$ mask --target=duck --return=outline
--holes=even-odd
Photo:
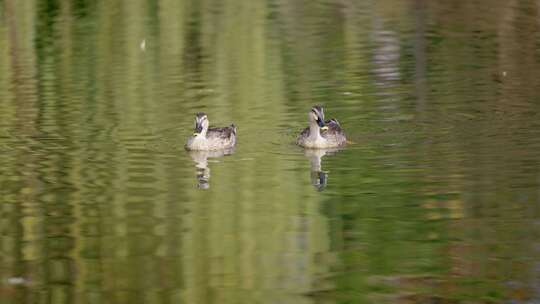
[[[209,128],[209,121],[207,115],[201,112],[196,114],[195,121],[195,129],[193,134],[187,140],[185,147],[186,150],[193,151],[208,151],[232,148],[236,143],[236,126],[232,124],[226,127],[221,127]]]
[[[317,149],[341,147],[346,145],[347,141],[345,134],[338,121],[333,118],[324,122],[324,112],[322,106],[316,105],[310,109],[308,116],[309,126],[300,133],[297,138],[296,143],[305,148]]]

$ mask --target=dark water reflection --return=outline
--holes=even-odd
[[[466,303],[538,303],[540,299],[540,6],[538,1],[258,1],[5,1],[0,2],[0,293],[1,303]],[[295,136],[306,124],[306,111],[315,103],[324,104],[327,116],[338,118],[353,144],[332,155],[307,154],[293,144]],[[218,126],[234,122],[238,127],[238,146],[234,154],[216,158],[191,155],[183,150],[184,139],[191,133],[193,113],[205,110]]]

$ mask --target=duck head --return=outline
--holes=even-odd
[[[206,114],[201,112],[196,114],[195,123],[194,136],[202,135],[205,136],[209,126],[209,122]]]
[[[329,128],[325,126],[324,117],[323,107],[316,105],[314,106],[313,106],[309,114],[309,120],[311,124],[315,124],[318,125],[321,130],[325,130]]]

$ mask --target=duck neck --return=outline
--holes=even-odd
[[[320,137],[320,129],[317,123],[312,121],[310,124],[310,138],[315,139],[319,137]]]

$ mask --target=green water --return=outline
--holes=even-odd
[[[540,2],[532,0],[417,1],[233,0],[217,1],[67,0],[0,0],[0,303],[281,303],[540,303]],[[323,104],[327,118],[337,117],[352,143],[340,151],[305,152],[294,144],[296,134],[307,125],[307,114],[312,104]],[[206,111],[212,125],[238,125],[238,146],[226,156],[187,153],[182,147],[193,128],[195,112]]]

